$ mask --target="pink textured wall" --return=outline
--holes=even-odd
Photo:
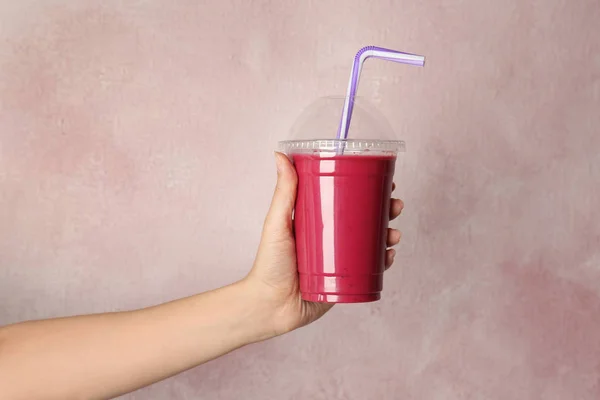
[[[250,347],[124,398],[157,399],[596,399],[600,397],[600,5],[597,0],[297,1],[147,1],[1,0],[0,5],[0,325],[25,319],[139,307],[223,285],[244,275],[250,267],[274,181],[272,148],[286,133],[303,107],[319,96],[344,93],[351,55],[362,45],[374,44],[428,55],[428,65],[423,70],[371,61],[365,68],[360,94],[377,104],[409,146],[398,172],[399,193],[408,204],[399,223],[405,234],[396,267],[386,275],[384,299],[376,304],[339,306],[317,324],[272,341]]]

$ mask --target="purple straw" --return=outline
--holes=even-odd
[[[346,139],[348,136],[348,131],[352,115],[357,88],[363,63],[367,59],[371,57],[407,64],[418,66],[424,66],[425,61],[425,57],[421,56],[373,46],[368,46],[359,50],[355,56],[351,72],[347,93],[340,123],[337,135],[337,139]]]

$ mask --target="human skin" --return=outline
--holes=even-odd
[[[218,357],[245,345],[268,339],[301,327],[318,319],[331,308],[333,304],[305,302],[301,299],[298,284],[295,247],[292,225],[292,214],[296,197],[297,177],[293,166],[284,155],[276,153],[278,176],[277,185],[265,223],[255,262],[248,276],[239,282],[211,291],[151,307],[132,311],[89,315],[18,323],[0,328],[0,399],[104,399],[121,395],[174,375]],[[390,216],[391,220],[400,214],[404,204],[399,200],[391,199]],[[400,231],[389,229],[387,244],[392,247],[400,241]],[[395,252],[391,248],[386,255],[386,268],[393,263]]]

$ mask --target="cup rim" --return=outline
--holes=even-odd
[[[277,143],[284,144],[289,144],[307,142],[320,142],[353,143],[366,143],[370,142],[380,144],[402,144],[406,143],[402,140],[375,139],[362,139],[358,138],[346,139],[338,139],[336,138],[332,139],[318,138],[313,139],[298,139],[282,140]]]
[[[404,140],[389,140],[352,138],[354,139],[298,139],[278,141],[278,149],[304,152],[309,151],[338,151],[342,148],[344,152],[354,152],[377,151],[386,153],[390,152],[397,153],[406,151]]]

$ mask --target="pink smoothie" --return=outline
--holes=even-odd
[[[382,287],[391,191],[396,156],[344,155],[323,158],[319,153],[311,154],[291,154],[299,179],[298,193],[295,212],[295,233],[302,298],[311,301],[339,303],[349,303],[379,300]]]

